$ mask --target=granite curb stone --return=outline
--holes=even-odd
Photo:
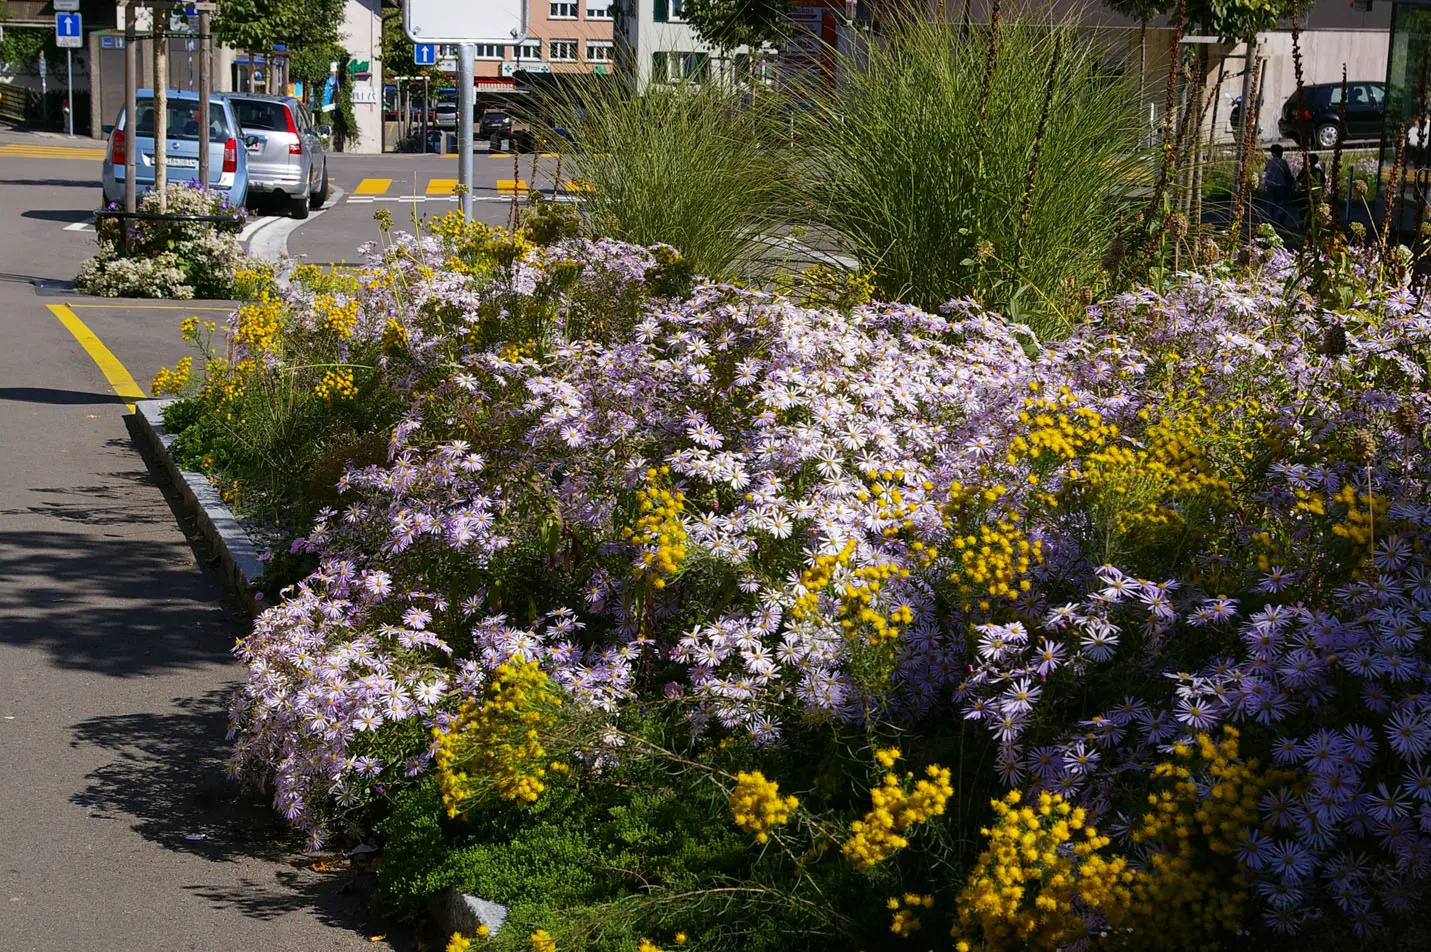
[[[260,607],[252,598],[253,586],[264,570],[254,543],[204,474],[180,469],[169,449],[176,437],[164,428],[163,409],[175,401],[169,398],[137,401],[137,419],[139,432],[147,441],[148,447],[167,472],[174,486],[195,518],[201,532],[217,553],[224,576],[250,612]]]

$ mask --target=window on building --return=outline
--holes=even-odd
[[[578,19],[578,3],[573,0],[552,0],[549,5],[549,19]]]
[[[708,52],[684,52],[680,54],[680,76],[687,81],[695,83],[703,83],[709,79],[710,56]]]
[[[514,53],[518,59],[536,61],[542,59],[541,44],[541,40],[529,40],[519,46],[514,46]]]
[[[683,21],[684,0],[653,0],[653,22],[679,22]]]
[[[495,60],[499,61],[504,58],[505,46],[501,44],[480,43],[474,45],[474,58],[478,60]]]
[[[652,55],[652,64],[651,81],[655,83],[668,83],[673,81],[671,70],[673,54],[663,51],[654,51]]]
[[[613,41],[593,40],[587,40],[585,59],[590,63],[610,63],[613,58]]]
[[[611,0],[586,0],[586,15],[587,19],[611,19]]]
[[[549,43],[549,59],[553,62],[575,62],[578,58],[578,42],[574,39],[551,39]]]

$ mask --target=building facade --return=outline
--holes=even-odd
[[[703,41],[683,16],[684,0],[615,0],[614,17],[617,57],[624,80],[640,91],[652,83],[699,82],[724,78],[740,65],[734,57],[728,60],[719,56],[711,46]]]

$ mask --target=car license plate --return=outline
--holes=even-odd
[[[175,168],[190,168],[197,169],[199,164],[197,158],[180,157],[170,156],[167,161],[168,166]]]

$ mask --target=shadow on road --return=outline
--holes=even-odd
[[[356,932],[364,926],[369,874],[341,868],[322,873],[309,868],[320,856],[300,853],[301,843],[260,795],[227,778],[224,765],[229,749],[225,739],[229,685],[198,697],[174,699],[172,712],[94,717],[74,726],[71,747],[97,747],[113,754],[115,759],[88,775],[85,789],[70,798],[94,820],[125,823],[146,839],[178,853],[192,854],[213,863],[244,863],[255,859],[279,865],[270,877],[238,876],[237,887],[189,886],[190,890],[218,907],[235,908],[254,919],[269,920],[297,910],[314,910],[321,922]]]
[[[40,387],[0,387],[0,401],[7,401],[59,405],[86,405],[124,403],[124,399],[113,393],[98,393]]]
[[[71,223],[91,221],[94,217],[94,210],[52,209],[32,209],[21,212],[21,217],[38,220],[66,222]]]

